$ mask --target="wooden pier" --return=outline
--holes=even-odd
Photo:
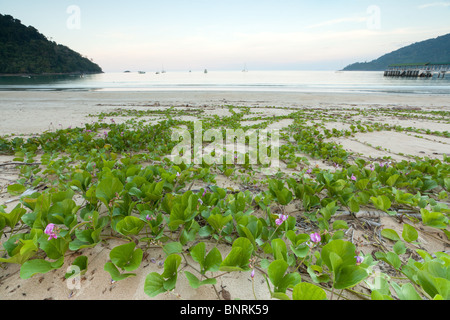
[[[389,65],[385,71],[383,75],[387,77],[418,78],[444,78],[447,72],[450,71],[450,63],[419,63],[417,64],[397,64]]]

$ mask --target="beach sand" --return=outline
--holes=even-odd
[[[350,94],[329,93],[245,92],[197,92],[193,91],[149,92],[117,92],[97,91],[91,92],[47,91],[37,92],[23,91],[0,92],[0,135],[28,136],[69,127],[81,126],[98,119],[88,116],[119,109],[138,109],[180,107],[203,108],[207,114],[228,115],[226,105],[249,106],[255,114],[272,112],[276,114],[289,113],[286,108],[299,108],[330,109],[349,108],[366,109],[379,108],[403,110],[413,109],[450,111],[450,100],[448,96],[432,95]],[[153,271],[160,272],[164,253],[155,249],[136,272],[136,276],[117,282],[112,282],[109,273],[102,269],[111,249],[122,242],[111,241],[91,249],[83,249],[82,253],[90,258],[88,272],[79,279],[80,283],[69,283],[63,278],[67,268],[77,255],[69,255],[63,268],[44,274],[39,274],[28,280],[19,279],[19,265],[9,265],[0,270],[0,300],[52,299],[57,300],[77,299],[84,300],[113,299],[152,299],[144,293],[143,287],[146,275]],[[410,155],[442,158],[444,154],[450,155],[450,139],[420,133],[420,137],[402,132],[361,132],[350,138],[334,139],[347,149],[369,158],[380,159],[387,155],[396,160],[410,159]],[[181,277],[174,292],[159,295],[153,300],[167,300],[182,299],[197,300],[224,299],[222,288],[229,292],[232,299],[254,299],[250,273],[229,273],[222,277],[215,286],[203,286],[195,290],[190,287],[185,277]],[[375,121],[433,130],[450,131],[450,123],[444,121],[391,118],[380,115]],[[0,205],[5,204],[10,208],[18,204],[16,200],[5,192],[6,186],[17,180],[17,171],[0,167]],[[449,250],[445,243],[436,239],[435,230],[427,230],[432,234],[424,233],[420,239],[429,252]],[[257,272],[254,280],[257,299],[269,299],[270,295],[262,274]],[[384,226],[397,230],[400,235],[402,226],[388,216],[380,219]],[[290,124],[289,118],[272,124],[271,128],[281,128]],[[0,164],[11,161],[12,157],[0,155]],[[334,123],[324,125],[344,127],[350,123]],[[361,230],[353,236],[362,238]],[[230,248],[222,247],[224,254]],[[274,109],[264,109],[268,106],[277,107]],[[348,299],[357,299],[350,295]],[[317,161],[318,165],[327,166]]]

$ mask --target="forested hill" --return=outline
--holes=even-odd
[[[395,64],[418,63],[446,63],[450,62],[450,33],[439,37],[412,44],[385,55],[377,59],[370,62],[358,63],[351,64],[343,69],[345,71],[381,71],[386,69],[388,65]]]
[[[101,73],[102,69],[98,65],[83,57],[78,53],[65,46],[61,45],[49,40],[32,26],[25,26],[18,20],[9,15],[4,15],[0,14],[0,74],[49,74],[90,73]]]

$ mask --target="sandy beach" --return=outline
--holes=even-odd
[[[1,112],[0,125],[0,135],[14,134],[28,134],[37,133],[61,127],[78,126],[87,121],[86,115],[122,108],[137,108],[183,106],[222,106],[227,105],[259,107],[271,106],[280,107],[337,107],[341,106],[354,107],[418,107],[430,110],[444,110],[450,107],[448,96],[444,95],[404,95],[376,94],[302,93],[274,92],[233,92],[229,91],[215,92],[178,91],[158,92],[131,92],[103,91],[81,92],[59,91],[45,92],[17,91],[5,91],[0,93],[0,108]]]
[[[166,109],[172,107],[204,110],[205,114],[222,116],[228,114],[227,105],[250,107],[252,113],[266,117],[284,114],[289,115],[292,110],[312,109],[316,111],[323,109],[324,118],[311,120],[327,128],[347,128],[357,121],[368,121],[421,129],[418,133],[385,131],[359,132],[350,137],[329,138],[330,140],[342,145],[344,149],[367,158],[380,159],[390,156],[394,161],[411,160],[414,156],[444,159],[444,155],[450,155],[450,137],[426,134],[426,130],[442,132],[450,132],[450,119],[402,117],[401,113],[408,114],[408,110],[437,111],[450,111],[450,98],[445,95],[419,95],[312,93],[262,92],[198,92],[194,91],[140,92],[94,91],[90,92],[50,91],[1,91],[0,96],[0,136],[21,136],[26,137],[70,127],[84,127],[85,123],[96,121],[95,115],[120,109],[129,110]],[[181,299],[196,300],[225,299],[253,299],[252,282],[249,272],[231,273],[221,277],[215,286],[203,286],[197,289],[192,289],[186,279],[181,277],[174,292],[162,294],[152,299],[143,290],[145,278],[150,272],[161,272],[164,251],[155,249],[136,272],[137,276],[118,282],[113,282],[108,272],[104,271],[103,265],[107,261],[110,249],[122,242],[111,241],[89,249],[83,249],[83,254],[89,257],[89,267],[87,273],[83,275],[78,290],[64,280],[66,265],[59,269],[24,280],[19,277],[19,265],[6,265],[0,272],[0,300],[52,299],[56,300],[139,299],[170,300]],[[17,199],[6,192],[6,187],[17,179],[19,173],[13,167],[0,167],[0,205],[5,204],[9,210],[18,204]],[[450,250],[448,240],[439,241],[435,230],[419,235],[423,245],[430,252]],[[265,280],[261,273],[255,275],[255,291],[258,299],[270,299]],[[351,108],[359,110],[385,109],[399,111],[395,117],[379,114],[371,114],[368,120],[359,114],[352,115]],[[401,224],[391,217],[381,217],[379,221],[384,226],[402,232]],[[345,121],[326,122],[327,114],[340,113],[338,109],[346,109],[348,116]],[[271,124],[271,128],[283,129],[293,122],[289,119],[284,119]],[[330,165],[315,159],[310,159],[311,164],[332,169]],[[13,156],[0,155],[0,164],[12,162]],[[364,241],[364,230],[358,230],[354,237]],[[71,253],[67,258],[67,266],[78,255]],[[126,121],[126,117],[116,117],[115,121]],[[230,248],[223,245],[222,252],[227,252]],[[223,296],[224,290],[232,296]],[[348,294],[348,299],[357,299]],[[223,186],[228,182],[222,181]]]

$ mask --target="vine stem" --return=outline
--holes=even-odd
[[[256,296],[254,284],[254,279],[252,276],[252,289],[255,300],[259,300],[258,299]]]
[[[298,265],[295,269],[294,272],[296,272],[300,267],[303,263],[305,261],[306,257],[308,257],[312,250],[312,247],[309,247],[309,250],[307,254]]]

